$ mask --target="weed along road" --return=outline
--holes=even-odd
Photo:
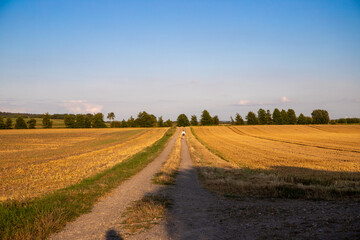
[[[160,187],[151,183],[151,178],[160,168],[167,159],[174,145],[176,137],[179,133],[178,129],[174,137],[173,137],[160,155],[144,169],[133,177],[126,181],[117,188],[108,196],[104,198],[97,204],[94,207],[90,213],[82,215],[75,221],[68,224],[64,230],[50,237],[50,239],[106,239],[109,234],[115,229],[119,227],[120,223],[119,220],[127,205],[134,201],[142,198],[147,193],[155,191]]]

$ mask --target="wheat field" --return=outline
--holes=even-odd
[[[251,172],[251,178],[262,175],[261,179],[256,180],[258,184],[266,185],[266,183],[283,182],[308,185],[315,184],[339,189],[360,190],[360,125],[354,125],[334,126],[330,125],[322,126],[312,125],[314,126],[226,126],[192,127],[193,132],[197,139],[213,153],[217,155],[227,163],[228,168],[242,170],[241,174],[237,171],[238,177],[247,171]],[[207,160],[197,165],[205,167],[211,166]],[[246,182],[251,186],[251,180]]]
[[[18,130],[0,131],[0,200],[11,199],[20,199],[28,197],[36,197],[55,190],[61,188],[80,182],[82,179],[103,171],[117,164],[138,152],[151,145],[163,136],[168,128],[154,128],[150,129],[50,129]]]

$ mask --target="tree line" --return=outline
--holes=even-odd
[[[173,124],[171,120],[169,119],[165,121],[163,119],[161,115],[158,119],[152,114],[150,114],[145,111],[142,112],[139,112],[139,113],[136,119],[135,120],[132,116],[127,120],[123,119],[122,121],[114,121],[115,115],[113,112],[108,113],[107,118],[111,121],[110,126],[111,127],[116,128],[137,127],[172,127]]]
[[[20,129],[35,129],[36,127],[36,119],[32,118],[27,121],[26,122],[23,116],[18,116],[15,121],[15,125],[13,127],[13,122],[11,117],[6,118],[6,120],[4,120],[3,116],[0,115],[0,129],[13,129],[11,128]],[[40,116],[42,117],[43,128],[51,128],[52,126],[51,115],[47,113]]]

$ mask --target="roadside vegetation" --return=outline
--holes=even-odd
[[[152,180],[155,184],[167,185],[171,185],[175,184],[175,179],[181,160],[180,152],[181,150],[181,134],[178,134],[176,141],[167,161],[164,164],[161,170],[156,174]]]
[[[88,178],[83,179],[81,182],[66,188],[55,191],[39,198],[16,200],[9,200],[0,202],[0,235],[3,240],[14,239],[44,239],[52,233],[58,231],[64,227],[66,223],[73,220],[80,215],[90,211],[92,207],[100,197],[119,185],[125,180],[138,172],[142,169],[149,163],[154,160],[165,146],[167,141],[173,134],[175,130],[172,128],[167,131],[163,137],[152,145],[148,147],[109,169]]]

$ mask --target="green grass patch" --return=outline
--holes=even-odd
[[[174,134],[175,129],[171,128],[165,133],[163,137],[151,146],[138,153],[114,167],[94,176],[88,178],[79,183],[44,196],[40,198],[31,199],[27,199],[20,201],[11,200],[0,203],[0,235],[2,240],[15,239],[44,239],[53,233],[62,229],[66,223],[75,219],[83,213],[90,212],[93,206],[99,198],[121,184],[121,183],[141,170],[157,157],[161,153],[170,137]]]

